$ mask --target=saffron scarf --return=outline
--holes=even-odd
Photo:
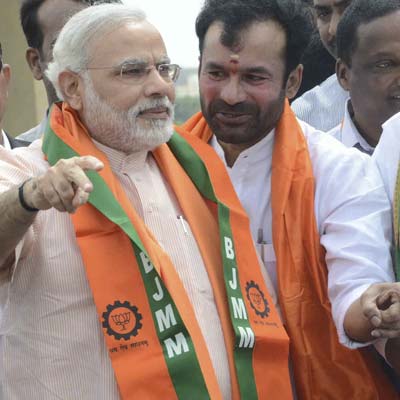
[[[222,399],[206,345],[187,295],[171,261],[130,204],[120,184],[113,174],[106,156],[95,146],[74,111],[66,104],[56,104],[52,108],[43,144],[43,150],[50,164],[54,165],[59,160],[75,156],[92,155],[101,160],[105,166],[101,172],[87,171],[94,187],[87,204],[80,207],[72,217],[77,238],[122,399]],[[249,224],[220,161],[208,145],[185,133],[174,134],[168,144],[160,146],[154,153],[158,166],[170,184],[188,220],[197,242],[209,276],[222,326],[229,360],[233,399],[291,399],[291,392],[288,365],[288,338],[263,280],[249,228]]]
[[[327,292],[327,272],[324,250],[320,244],[320,236],[317,228],[314,207],[315,182],[307,143],[301,128],[287,101],[283,113],[276,127],[272,164],[271,190],[272,230],[278,280],[278,297],[284,321],[290,340],[290,352],[293,365],[297,397],[304,400],[337,399],[361,399],[365,400],[388,399],[399,399],[392,385],[384,374],[379,362],[370,349],[350,350],[340,344],[331,314],[331,307]],[[201,113],[197,113],[181,127],[206,142],[210,140],[212,133]]]

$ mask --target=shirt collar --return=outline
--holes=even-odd
[[[261,161],[261,162],[265,161],[265,158],[272,154],[274,141],[275,129],[272,129],[265,137],[255,144],[241,152],[232,168],[239,164],[245,163],[249,165],[254,165]],[[226,166],[224,151],[218,142],[216,137],[217,136],[213,135],[210,143],[219,156],[224,162]]]
[[[118,150],[108,147],[93,139],[92,139],[97,148],[103,152],[107,157],[110,163],[111,169],[116,172],[128,173],[140,170],[145,166],[147,158],[149,151],[143,151],[127,154]]]
[[[341,142],[347,147],[353,147],[358,144],[366,153],[373,154],[374,149],[362,136],[355,125],[350,114],[349,107],[351,106],[350,99],[346,101],[345,109],[345,113],[341,129]]]
[[[11,149],[11,144],[7,136],[3,130],[1,132],[3,139],[3,147],[7,149]]]

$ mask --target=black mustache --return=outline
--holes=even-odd
[[[211,104],[210,110],[212,114],[218,113],[237,114],[256,114],[257,112],[257,107],[254,106],[254,104],[246,103],[247,102],[239,103],[234,105],[230,105],[221,100],[217,100]]]

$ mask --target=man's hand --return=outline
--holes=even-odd
[[[363,294],[360,299],[362,310],[365,316],[374,328],[370,334],[374,337],[391,338],[400,337],[400,283],[383,283],[371,285]]]
[[[53,207],[62,212],[74,213],[78,207],[86,203],[93,188],[92,184],[84,171],[91,170],[99,171],[104,167],[103,163],[93,156],[83,156],[60,160],[43,175],[32,179],[25,184],[23,192],[24,199],[27,204],[32,207],[41,210],[46,210]]]

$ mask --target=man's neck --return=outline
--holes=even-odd
[[[226,143],[218,140],[218,142],[222,148],[223,149],[226,163],[229,167],[232,167],[237,159],[241,152],[247,149],[249,146],[241,144],[236,144]]]
[[[358,122],[353,109],[351,102],[349,100],[348,106],[348,110],[351,118],[358,132],[371,147],[375,148],[379,141],[382,131],[381,127],[376,127],[372,126],[367,129],[364,129],[360,123]]]
[[[266,134],[262,136],[251,142],[235,144],[231,143],[227,143],[222,141],[217,138],[217,140],[224,152],[225,159],[227,166],[231,168],[234,164],[241,153],[247,149],[253,146],[262,140],[268,135],[271,130],[269,130]]]

